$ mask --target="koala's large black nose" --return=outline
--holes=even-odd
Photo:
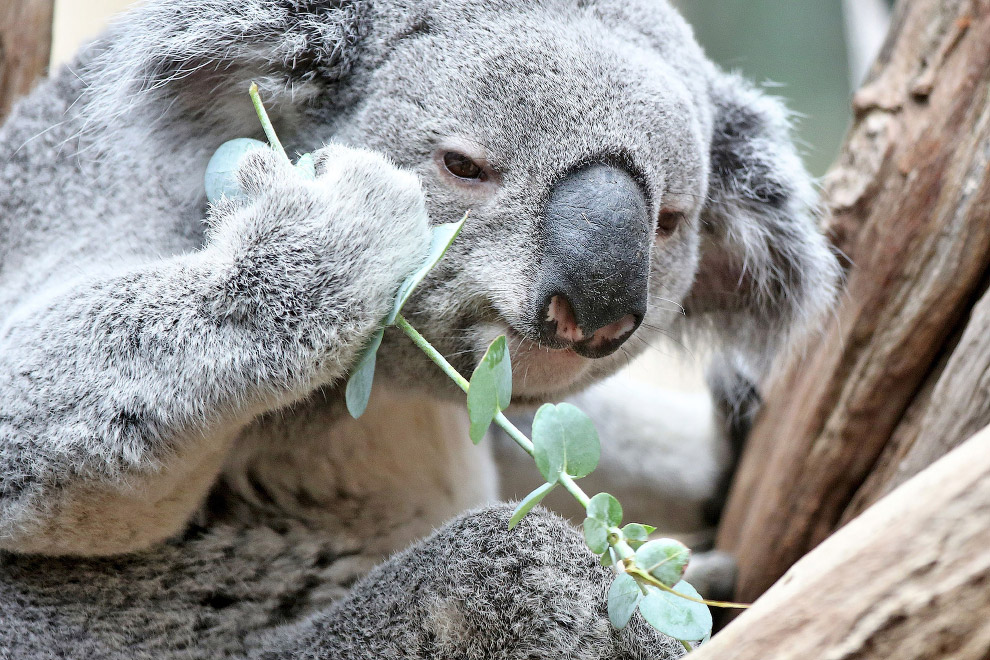
[[[551,191],[541,237],[544,260],[540,267],[535,298],[540,338],[547,345],[557,347],[573,345],[576,351],[588,357],[602,357],[613,352],[632,334],[642,321],[647,309],[648,283],[653,232],[645,198],[639,185],[624,169],[603,164],[596,164],[576,171],[558,183]]]

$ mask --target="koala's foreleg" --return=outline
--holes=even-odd
[[[205,495],[237,430],[258,414],[289,403],[342,375],[388,308],[399,282],[420,263],[429,237],[421,190],[415,178],[368,152],[332,147],[318,152],[318,180],[303,181],[271,151],[249,156],[239,174],[249,202],[223,204],[213,211],[208,245],[199,252],[149,263],[97,264],[76,281],[21,302],[0,329],[0,549],[49,554],[111,554],[139,549],[179,531]]]

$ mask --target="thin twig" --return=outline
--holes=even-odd
[[[249,93],[256,112],[271,147],[283,155],[288,162],[289,159],[277,135],[263,103],[260,97],[259,89],[256,83],[252,82],[249,89]]]

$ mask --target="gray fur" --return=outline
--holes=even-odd
[[[355,540],[322,538],[298,523],[283,523],[277,530],[266,526],[194,528],[176,541],[124,558],[98,559],[7,556],[2,561],[0,657],[37,660],[60,657],[94,660],[159,660],[163,658],[321,658],[345,660],[464,658],[468,660],[550,658],[628,660],[679,656],[678,645],[637,620],[621,633],[610,627],[604,608],[609,575],[586,550],[580,533],[552,513],[537,511],[510,533],[505,530],[512,507],[501,505],[462,515],[417,545],[368,572],[373,561]]]
[[[362,421],[349,420],[341,404],[341,382],[401,281],[421,259],[429,225],[473,212],[461,238],[408,304],[407,316],[463,373],[471,370],[490,340],[534,313],[530,290],[542,212],[552,185],[582,163],[618,162],[636,174],[654,218],[666,207],[684,214],[679,227],[652,245],[651,304],[643,325],[619,353],[586,363],[565,378],[521,359],[513,376],[520,404],[562,398],[615,371],[660,333],[707,331],[755,372],[763,370],[787,333],[812,320],[831,298],[837,266],[813,222],[811,187],[791,144],[782,106],[705,61],[686,24],[663,0],[519,0],[488,5],[457,0],[158,0],[137,8],[17,106],[0,135],[0,657],[211,657],[260,653],[285,657],[431,657],[432,650],[455,657],[673,658],[677,650],[638,623],[625,634],[610,632],[602,615],[604,577],[571,529],[545,513],[507,535],[504,506],[460,518],[379,568],[341,601],[358,575],[460,512],[493,499],[497,487],[488,451],[468,446],[460,394],[397,331],[386,332],[372,404]],[[293,152],[319,149],[319,180],[299,181],[273,155],[254,155],[239,170],[249,198],[207,209],[201,180],[209,155],[230,137],[262,136],[244,91],[258,79],[282,139]],[[433,154],[447,144],[475,150],[500,175],[494,185],[467,190],[441,175]]]

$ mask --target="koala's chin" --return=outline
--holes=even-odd
[[[611,367],[615,358],[609,357],[596,359],[582,356],[573,348],[553,348],[525,337],[506,324],[498,323],[484,323],[476,327],[474,341],[475,347],[473,352],[480,358],[490,343],[501,334],[506,336],[513,373],[513,400],[514,404],[531,405],[561,398],[581,389],[615,369]]]

